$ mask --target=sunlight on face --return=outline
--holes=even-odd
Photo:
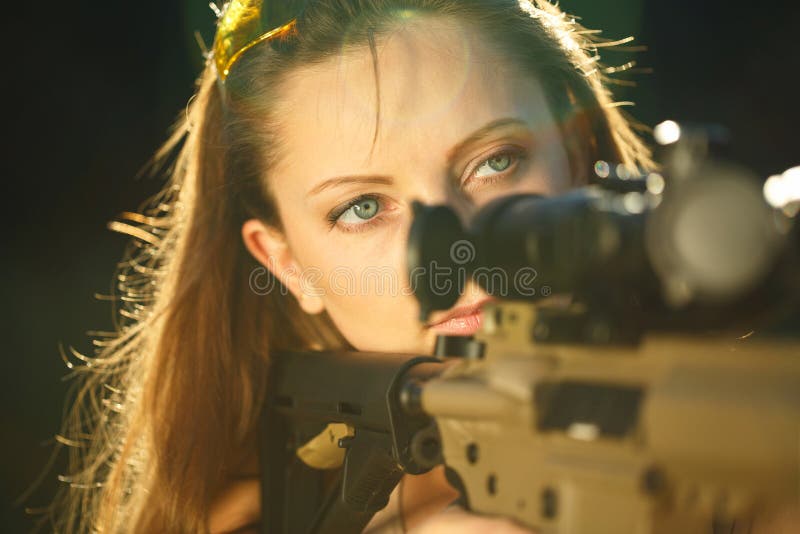
[[[437,333],[418,322],[418,304],[410,292],[405,263],[407,235],[412,218],[411,201],[415,199],[428,204],[448,204],[464,216],[494,197],[515,192],[555,193],[568,187],[568,158],[539,81],[509,65],[472,30],[449,19],[427,17],[409,20],[377,41],[380,100],[378,135],[374,146],[377,100],[373,58],[368,48],[348,51],[329,61],[295,71],[281,88],[283,98],[280,107],[282,156],[268,177],[286,233],[285,237],[296,264],[306,273],[304,291],[320,299],[343,335],[359,350],[430,353]],[[484,294],[471,285],[458,304],[473,303]]]

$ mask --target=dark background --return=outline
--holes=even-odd
[[[105,330],[111,326],[111,307],[92,295],[108,292],[114,265],[121,255],[126,239],[105,229],[105,224],[123,210],[133,210],[162,184],[155,178],[135,178],[191,95],[203,60],[193,34],[198,29],[211,42],[214,17],[204,0],[170,2],[143,0],[132,2],[17,3],[6,11],[3,61],[5,98],[2,173],[5,200],[1,272],[4,351],[0,365],[0,532],[24,532],[30,523],[12,502],[37,478],[50,454],[53,434],[58,431],[67,385],[60,379],[67,373],[58,354],[59,342],[90,353],[86,330]],[[635,75],[639,87],[618,92],[619,99],[638,102],[631,114],[649,126],[667,118],[726,125],[733,135],[729,154],[764,177],[800,163],[797,128],[800,123],[798,107],[800,54],[797,2],[737,3],[719,0],[562,0],[561,7],[579,14],[587,27],[603,29],[607,38],[634,36],[648,50],[634,54],[640,66],[653,71]],[[39,506],[48,502],[60,470],[54,467],[26,505]],[[630,58],[619,52],[606,52],[604,59],[607,64],[622,64]]]

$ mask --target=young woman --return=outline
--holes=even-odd
[[[454,206],[463,216],[496,196],[517,192],[556,194],[584,181],[593,163],[601,159],[641,167],[650,165],[649,154],[611,99],[596,49],[604,44],[545,0],[311,0],[262,6],[260,1],[233,1],[221,15],[214,47],[191,104],[157,158],[168,161],[169,182],[149,206],[115,225],[135,237],[119,276],[122,320],[117,338],[104,340],[102,352],[83,366],[86,381],[65,430],[65,442],[74,445],[73,468],[58,508],[59,532],[242,532],[258,524],[258,467],[255,432],[271,350],[313,348],[430,353],[437,333],[474,333],[476,318],[435,312],[427,324],[419,324],[417,303],[406,289],[404,257],[412,200]],[[392,516],[402,528],[422,532],[519,531],[511,522],[444,510],[456,496],[439,470],[403,480],[387,508],[369,528],[388,531]],[[393,277],[397,285],[381,291],[366,274],[373,269]],[[456,306],[479,305],[486,296],[470,286]],[[272,292],[260,291],[259,279],[267,272],[281,282]]]

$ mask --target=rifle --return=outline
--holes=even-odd
[[[633,178],[600,166],[595,185],[552,198],[521,194],[495,200],[480,210],[467,228],[448,207],[415,204],[415,218],[409,236],[409,272],[424,320],[431,310],[450,308],[471,278],[498,300],[485,308],[483,329],[474,337],[439,336],[433,355],[281,350],[271,356],[269,396],[261,423],[263,533],[360,533],[405,473],[420,474],[443,462],[450,483],[460,491],[462,504],[475,512],[510,517],[543,533],[702,532],[725,528],[783,504],[800,502],[800,343],[788,336],[754,337],[751,330],[796,312],[800,291],[800,240],[796,204],[769,207],[755,181],[737,168],[710,159],[705,135],[690,133],[668,149],[663,173]],[[569,303],[554,306],[548,296],[569,293]],[[796,316],[790,316],[789,328],[796,332]]]

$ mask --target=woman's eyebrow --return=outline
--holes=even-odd
[[[528,127],[527,123],[520,119],[510,117],[493,120],[471,134],[448,150],[447,155],[448,166],[452,166],[457,157],[471,145],[475,144],[481,141],[495,130],[511,126]]]
[[[470,146],[479,142],[496,130],[512,126],[523,127],[527,128],[527,122],[517,118],[508,117],[493,120],[470,134],[447,151],[447,162],[450,167],[459,155]],[[347,176],[335,177],[324,180],[307,192],[306,197],[310,197],[330,188],[353,183],[390,185],[394,183],[391,177],[377,175],[351,175]]]
[[[329,188],[353,183],[390,185],[394,183],[391,177],[370,175],[351,175],[349,176],[335,177],[324,180],[312,188],[305,196],[308,197],[315,195]]]

